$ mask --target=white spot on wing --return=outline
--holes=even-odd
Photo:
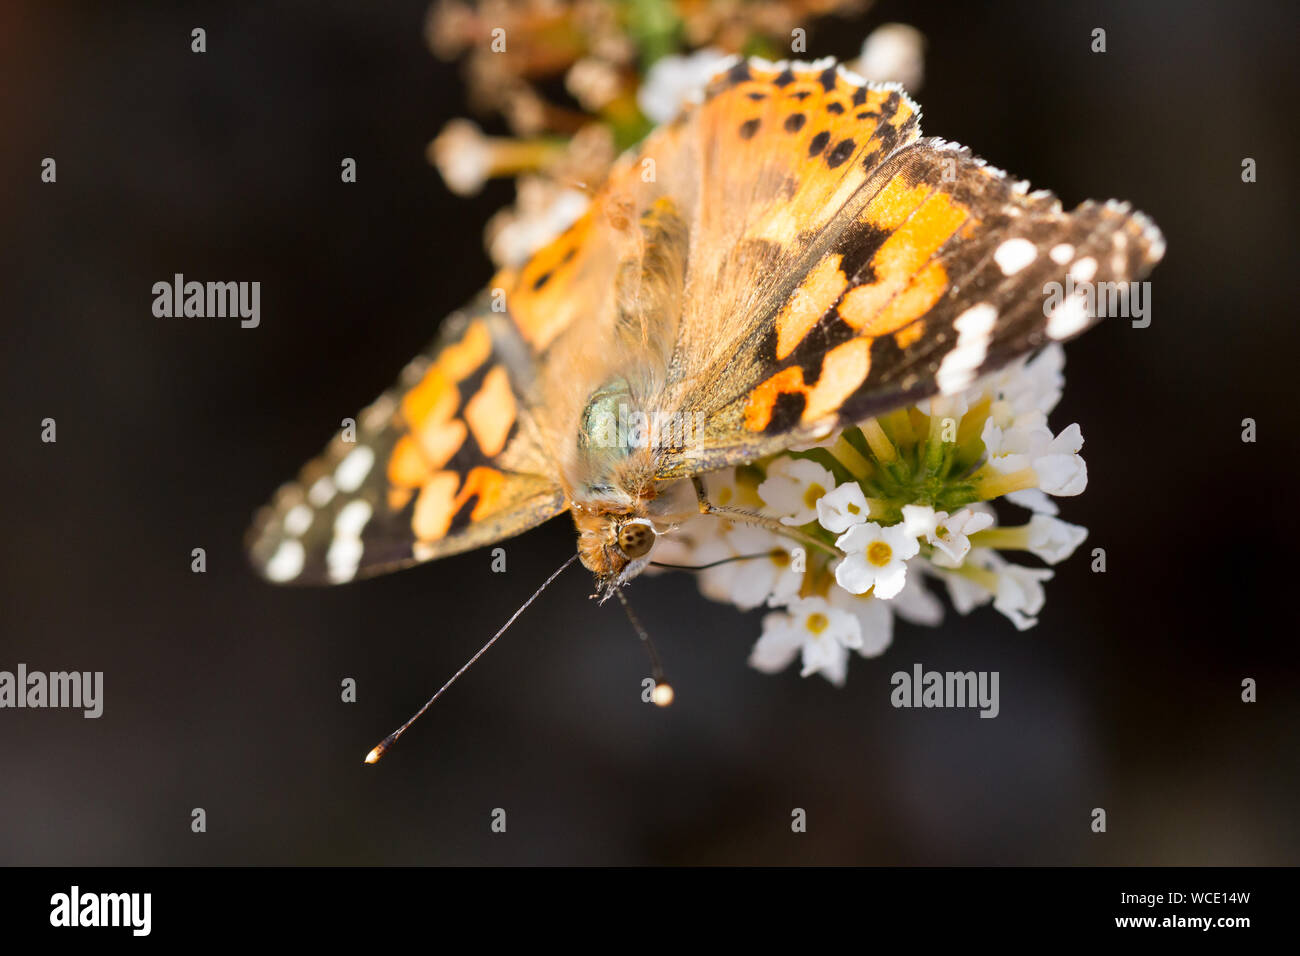
[[[1097,271],[1097,263],[1095,259],[1091,257],[1085,257],[1078,260],[1069,267],[1068,274],[1071,277],[1077,282],[1087,282],[1091,280]]]
[[[322,476],[314,482],[307,492],[308,501],[317,508],[323,507],[331,501],[336,493],[336,489],[333,480],[328,476]]]
[[[1078,294],[1069,296],[1048,311],[1047,335],[1055,339],[1067,338],[1086,328],[1090,320],[1085,300]]]
[[[371,505],[363,500],[353,500],[343,507],[336,516],[334,524],[334,532],[337,537],[359,537],[360,533],[370,518],[372,513]]]
[[[335,517],[334,528],[334,537],[326,556],[328,575],[331,581],[338,583],[349,581],[355,576],[365,547],[360,538],[360,533],[372,515],[372,506],[364,500],[353,500],[344,505]]]
[[[299,537],[306,532],[311,525],[314,514],[311,508],[305,504],[297,504],[285,514],[283,525],[286,533],[294,537]]]
[[[305,550],[301,542],[294,539],[286,539],[281,542],[274,554],[266,564],[264,570],[265,576],[270,580],[276,582],[285,582],[291,580],[300,574],[305,562]]]
[[[1006,276],[1012,276],[1019,272],[1033,262],[1037,255],[1037,250],[1033,242],[1022,237],[1016,237],[1004,241],[994,253],[994,258],[1002,272]]]
[[[334,481],[338,488],[344,492],[349,493],[359,488],[373,465],[375,458],[374,449],[364,445],[359,445],[340,461],[334,472]]]
[[[974,379],[976,371],[987,355],[988,346],[997,315],[997,309],[989,303],[982,303],[969,308],[955,319],[954,326],[958,334],[958,339],[953,349],[944,357],[937,374],[937,380],[941,393],[950,394],[967,386]]]
[[[331,544],[327,554],[327,566],[329,579],[335,583],[343,583],[349,581],[355,576],[363,550],[362,542],[356,536],[346,538],[336,538]]]

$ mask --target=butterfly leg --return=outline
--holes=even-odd
[[[754,525],[769,529],[775,533],[839,557],[843,554],[835,547],[782,523],[777,519],[741,509],[718,506],[709,501],[701,478],[693,475],[691,479],[696,493],[699,510],[701,514]]]

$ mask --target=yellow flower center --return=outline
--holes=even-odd
[[[861,513],[861,509],[854,503],[848,503],[846,510],[850,513],[856,515]]]
[[[866,550],[866,558],[869,563],[877,567],[883,567],[889,564],[892,557],[892,549],[890,545],[882,541],[875,541],[870,544]]]
[[[770,558],[776,566],[784,568],[791,564],[791,558],[788,552],[779,548],[773,550],[770,554]]]
[[[806,618],[806,627],[812,634],[821,634],[829,625],[829,620],[823,613],[815,613]]]
[[[826,494],[825,489],[819,484],[813,483],[809,485],[804,496],[804,503],[807,508],[815,508],[816,502]]]

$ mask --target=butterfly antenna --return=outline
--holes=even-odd
[[[649,566],[665,569],[698,572],[729,563],[773,557],[774,551],[766,551],[760,553],[734,556],[717,560],[701,565],[685,565],[655,562],[651,562]]]
[[[616,589],[615,593],[618,597],[632,626],[646,650],[649,657],[655,686],[653,694],[654,704],[664,708],[673,702],[674,694],[672,686],[666,681],[660,659],[655,644],[636,616],[621,589]]]
[[[567,569],[579,556],[575,553],[544,581],[530,597],[520,606],[503,626],[413,715],[402,725],[372,749],[365,758],[365,764],[375,764],[409,727],[427,711],[430,706],[461,676],[489,650],[514,622],[561,573]]]

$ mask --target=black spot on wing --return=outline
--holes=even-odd
[[[532,287],[534,291],[539,291],[551,278],[554,272],[548,271],[538,277],[533,283]]]
[[[782,392],[777,397],[773,405],[770,419],[764,431],[770,433],[779,433],[791,430],[797,425],[806,405],[806,397],[800,392]]]
[[[726,75],[727,80],[733,85],[748,81],[752,79],[752,75],[747,61],[742,59],[731,68]]]
[[[836,243],[834,250],[842,255],[841,270],[852,285],[871,284],[876,278],[869,264],[890,233],[865,221],[855,221],[845,231]]]
[[[830,102],[826,108],[828,112],[837,115],[845,113],[845,108],[840,102]]]
[[[867,96],[867,90],[865,86],[860,86],[855,89],[852,99],[853,106],[860,106],[865,104]]]
[[[460,398],[459,408],[463,409],[465,405],[480,389],[487,374],[495,364],[491,361],[487,361],[482,363],[467,376],[458,383],[458,390]]]
[[[835,168],[846,162],[856,149],[856,143],[851,139],[845,139],[836,145],[827,156],[827,163],[830,168]]]
[[[751,139],[755,134],[759,128],[760,124],[760,120],[756,118],[748,120],[742,124],[739,130],[739,134],[742,139]]]
[[[790,68],[786,68],[773,82],[778,87],[785,87],[795,82],[795,76],[793,72]]]
[[[472,521],[472,513],[479,501],[479,495],[473,493],[457,511],[452,519],[447,533],[451,534],[468,526]]]
[[[838,314],[837,310],[833,307],[824,314],[790,354],[784,364],[800,366],[805,384],[814,386],[819,379],[825,354],[838,345],[855,337],[856,333]]]
[[[816,134],[812,139],[809,145],[809,158],[814,157],[821,153],[826,147],[829,142],[830,136],[828,131],[823,131]]]
[[[872,137],[879,142],[878,148],[882,153],[887,154],[893,151],[899,139],[899,132],[895,127],[883,122],[877,128]]]
[[[837,73],[835,65],[826,69],[819,75],[818,79],[826,92],[830,92],[834,90],[836,86]]]
[[[870,356],[870,374],[841,405],[840,414],[845,421],[860,420],[907,403],[907,399],[902,397],[896,379],[904,361],[904,352],[899,348],[893,335],[882,335],[872,341]],[[934,392],[933,386],[917,383],[916,387],[905,394],[915,396],[916,400]]]
[[[806,123],[806,118],[804,114],[800,113],[794,113],[787,117],[783,124],[784,128],[787,132],[794,133],[798,132]]]

